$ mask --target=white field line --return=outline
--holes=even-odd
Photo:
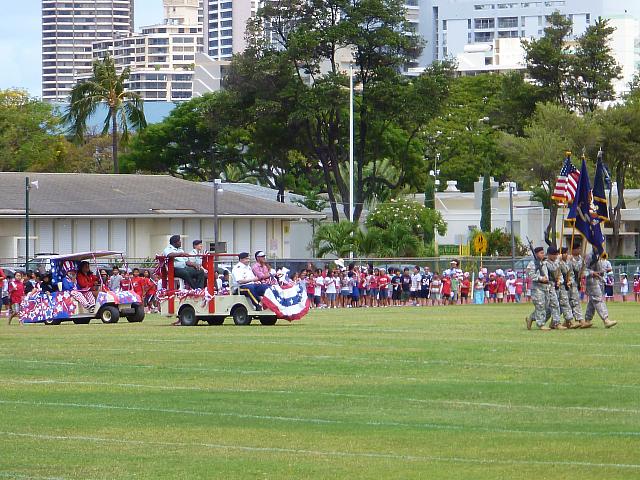
[[[431,430],[447,430],[490,433],[539,435],[609,437],[640,437],[640,432],[634,431],[602,432],[567,431],[541,431],[518,429],[506,429],[430,423],[416,423],[385,421],[375,421],[363,422],[318,418],[244,414],[233,412],[213,412],[202,410],[194,410],[142,407],[126,405],[100,404],[69,402],[54,402],[7,400],[0,399],[0,404],[9,405],[19,405],[39,407],[56,407],[130,411],[210,417],[221,417],[281,422],[304,423],[318,425],[351,425],[381,427],[392,427],[411,428]],[[468,406],[478,406],[486,408],[521,408],[537,410],[541,408],[548,410],[549,408],[533,406],[513,406],[500,404],[451,401],[434,401],[432,403]],[[630,413],[620,409],[607,409],[606,412]],[[593,411],[587,407],[577,409]],[[594,411],[603,411],[601,408]]]
[[[0,478],[20,479],[29,480],[65,480],[65,477],[60,477],[40,476],[28,474],[24,474],[17,472],[4,471],[0,471]]]
[[[105,368],[116,368],[157,369],[194,372],[214,372],[250,374],[256,374],[260,375],[282,373],[275,370],[266,369],[254,370],[244,370],[232,368],[194,367],[184,367],[160,365],[128,364],[116,363],[98,364],[94,363],[28,359],[10,358],[0,358],[0,362],[36,364],[46,365],[91,367],[100,369]],[[362,377],[383,379],[419,381],[423,384],[438,383],[483,384],[528,385],[571,387],[589,387],[639,389],[640,385],[632,384],[609,384],[605,383],[589,384],[580,384],[564,382],[527,382],[507,380],[493,380],[449,378],[448,377],[419,379],[414,377],[396,375],[392,376],[366,375],[359,375]],[[353,374],[343,374],[322,372],[323,377],[349,377]],[[418,361],[397,360],[400,362],[409,362],[413,363]]]
[[[172,442],[150,441],[82,436],[66,436],[0,431],[0,435],[10,437],[34,438],[39,440],[92,442],[99,443],[110,443],[130,445],[141,445],[184,448],[197,447],[256,453],[278,453],[322,457],[364,458],[433,463],[438,462],[489,465],[555,466],[580,467],[595,468],[640,469],[640,464],[604,463],[573,461],[562,460],[558,461],[514,460],[505,460],[482,458],[431,456],[423,456],[393,453],[377,452],[361,452],[331,451],[270,447],[260,447],[239,445],[189,442]]]
[[[533,365],[529,363],[515,364],[509,364],[489,362],[460,362],[448,360],[419,360],[397,359],[387,359],[371,356],[315,355],[289,354],[286,360],[299,359],[306,359],[320,361],[361,362],[369,366],[373,364],[381,364],[385,365],[402,364],[458,367],[469,368],[483,368],[542,370],[575,370],[574,366],[548,365]],[[182,349],[134,350],[123,348],[106,348],[101,351],[126,353],[130,354],[137,353],[186,353]],[[6,356],[0,357],[0,361],[31,363],[37,363],[37,361]],[[610,372],[614,369],[615,365],[604,367],[588,366],[589,371],[601,371]],[[260,356],[272,357],[283,361],[283,355],[279,353],[268,353],[262,352]],[[209,354],[216,353],[208,350],[197,351],[189,349],[190,354]],[[52,363],[63,365],[74,365],[70,362],[52,361]],[[140,368],[154,368],[154,366],[128,365],[125,366]],[[233,353],[247,353],[245,352],[233,352],[226,350],[218,353],[226,355]],[[161,367],[169,369],[184,368],[182,367]],[[204,371],[209,369],[196,369],[194,371]],[[39,350],[40,353],[47,353],[47,350]],[[124,366],[124,364],[108,364],[112,366],[117,365]],[[92,365],[87,362],[81,365]],[[259,372],[257,369],[248,372]]]

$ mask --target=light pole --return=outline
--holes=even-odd
[[[513,206],[513,198],[514,182],[508,182],[509,194],[510,221],[511,246],[512,269],[515,273],[515,239],[514,229]]]
[[[353,64],[350,64],[349,69],[349,220],[353,225],[354,219],[354,143],[354,101],[353,94],[354,90],[353,85]],[[353,249],[350,250],[350,258],[353,258]]]
[[[29,200],[30,182],[30,178],[26,176],[25,181],[25,271],[28,272],[29,268],[29,224],[30,220],[29,219],[30,209]]]

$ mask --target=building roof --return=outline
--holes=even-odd
[[[50,216],[173,217],[213,217],[213,190],[210,185],[188,181],[166,175],[132,175],[60,173],[12,173],[0,173],[0,216],[25,215],[25,177],[29,177],[31,182],[38,182],[30,189],[30,213],[35,216],[41,215]],[[224,189],[218,195],[218,216],[223,217],[251,217],[296,219],[305,218],[324,218],[323,214],[289,203],[282,203]]]

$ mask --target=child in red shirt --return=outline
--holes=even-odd
[[[124,291],[128,291],[132,290],[132,280],[130,275],[129,272],[124,272],[122,276],[122,278],[120,282],[120,290]]]
[[[448,275],[444,275],[441,282],[442,285],[441,290],[442,295],[443,305],[446,305],[450,303],[451,295],[451,280],[449,276]]]
[[[506,281],[503,275],[498,275],[496,279],[496,292],[497,300],[499,303],[503,303],[506,289]]]
[[[467,304],[469,303],[470,281],[468,276],[469,275],[465,273],[465,275],[461,283],[460,291],[461,303],[462,304]]]
[[[8,324],[11,324],[12,319],[20,314],[20,305],[25,296],[24,289],[24,285],[22,281],[22,275],[19,271],[15,273],[15,278],[9,282],[9,294],[11,309],[11,313],[8,320]]]
[[[489,300],[490,303],[496,303],[497,301],[497,283],[494,272],[490,274],[490,279],[488,284]]]

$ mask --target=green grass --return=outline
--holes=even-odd
[[[196,478],[327,479],[362,478],[541,479],[560,478],[597,479],[640,478],[640,304],[611,304],[611,317],[621,324],[606,331],[598,321],[592,330],[547,332],[525,331],[523,319],[530,306],[368,309],[313,312],[297,323],[280,322],[274,327],[169,327],[167,319],[149,315],[142,324],[31,326],[0,325],[0,478],[118,479]]]

